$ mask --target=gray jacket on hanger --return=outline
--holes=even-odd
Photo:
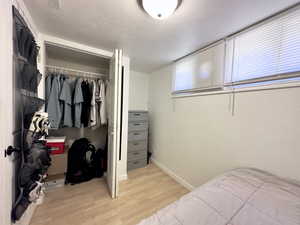
[[[59,78],[58,76],[54,76],[52,82],[51,90],[50,93],[47,106],[47,111],[49,115],[49,117],[50,127],[54,129],[58,129],[59,127],[62,115],[59,98],[60,90],[60,83]]]
[[[47,111],[48,102],[50,95],[51,91],[52,81],[53,76],[52,75],[48,75],[46,78],[45,85],[45,110]]]
[[[71,127],[73,126],[72,115],[72,93],[70,84],[68,79],[65,79],[62,84],[60,95],[60,98],[59,98],[63,103],[63,108],[62,125],[64,127]]]
[[[83,97],[82,90],[81,86],[82,80],[80,77],[79,79],[77,79],[74,90],[73,105],[74,103],[74,127],[79,128],[81,128],[81,119],[82,105],[84,101]]]

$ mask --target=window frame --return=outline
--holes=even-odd
[[[224,84],[225,69],[226,51],[226,43],[225,38],[207,46],[190,54],[175,61],[172,67],[172,90],[171,95],[189,94],[201,92],[218,91],[223,90]],[[175,91],[175,82],[176,76],[175,78],[176,66],[177,64],[184,61],[190,59],[188,58],[194,57],[212,48],[216,47],[222,44],[224,44],[223,48],[224,50],[223,66],[220,85],[215,85],[188,89]]]
[[[238,31],[233,34],[227,36],[213,43],[178,60],[174,61],[175,65],[179,61],[185,58],[199,53],[217,45],[218,44],[223,41],[225,42],[224,57],[223,81],[222,85],[216,87],[202,88],[197,88],[179,91],[174,91],[174,84],[175,80],[174,73],[174,68],[173,66],[172,83],[172,96],[176,98],[181,96],[185,97],[191,95],[191,96],[204,95],[215,94],[221,94],[226,93],[230,90],[236,90],[238,89],[242,91],[255,90],[278,89],[279,88],[299,87],[300,81],[300,70],[295,72],[281,73],[251,79],[247,79],[239,81],[233,82],[232,81],[228,82],[226,79],[229,73],[233,76],[234,50],[234,46],[232,52],[228,52],[228,47],[229,41],[237,37],[238,36],[260,27],[277,19],[279,19],[296,11],[300,10],[300,3],[296,3],[296,4],[290,7],[272,15],[245,28]],[[294,78],[299,78],[299,80],[290,80]],[[267,84],[266,82],[271,82]]]
[[[226,40],[226,54],[224,82],[224,87],[232,87],[237,86],[248,85],[253,84],[256,88],[258,83],[262,83],[270,81],[274,81],[274,84],[278,85],[280,83],[291,83],[285,81],[292,78],[300,78],[300,71],[283,73],[277,73],[273,75],[263,76],[255,78],[249,79],[245,79],[238,81],[226,81],[226,79],[229,75],[227,74],[230,73],[231,78],[234,74],[233,68],[234,66],[234,59],[235,45],[235,41],[233,41],[233,46],[230,50],[233,52],[228,52],[228,45],[230,41],[241,35],[245,34],[251,31],[261,27],[271,22],[284,17],[296,11],[300,11],[300,4],[296,4],[296,5],[289,8],[267,18],[262,21],[256,23],[234,34],[227,37]],[[296,82],[298,81],[293,81]],[[243,87],[238,87],[241,88]]]

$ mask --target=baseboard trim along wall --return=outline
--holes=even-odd
[[[179,176],[170,169],[158,161],[154,158],[151,158],[151,161],[163,171],[175,180],[180,184],[186,188],[191,191],[192,191],[197,187],[195,187],[186,181],[186,180]]]
[[[123,181],[128,179],[128,175],[126,174],[121,175],[119,177],[119,181]]]
[[[37,207],[37,203],[33,203],[29,205],[29,206],[23,215],[20,219],[20,220],[13,224],[16,225],[30,225],[31,221],[32,218],[35,211]]]

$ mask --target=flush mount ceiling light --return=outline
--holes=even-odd
[[[151,16],[156,19],[160,19],[161,20],[166,18],[172,15],[178,7],[181,1],[179,0],[142,0],[142,5],[145,11]]]

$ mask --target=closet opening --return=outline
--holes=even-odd
[[[117,130],[116,125],[121,119],[121,102],[118,96],[122,96],[120,86],[121,78],[119,79],[118,74],[122,74],[118,69],[121,62],[121,56],[120,52],[116,51],[117,55],[110,58],[83,51],[79,49],[74,49],[49,43],[46,43],[45,72],[46,76],[45,81],[45,110],[48,114],[50,123],[50,127],[47,142],[51,150],[52,164],[48,171],[48,176],[47,180],[48,188],[59,188],[60,186],[79,183],[88,182],[93,179],[101,178],[106,180],[110,195],[115,198],[118,190],[117,167],[119,156],[120,144],[119,140],[121,132]]]

